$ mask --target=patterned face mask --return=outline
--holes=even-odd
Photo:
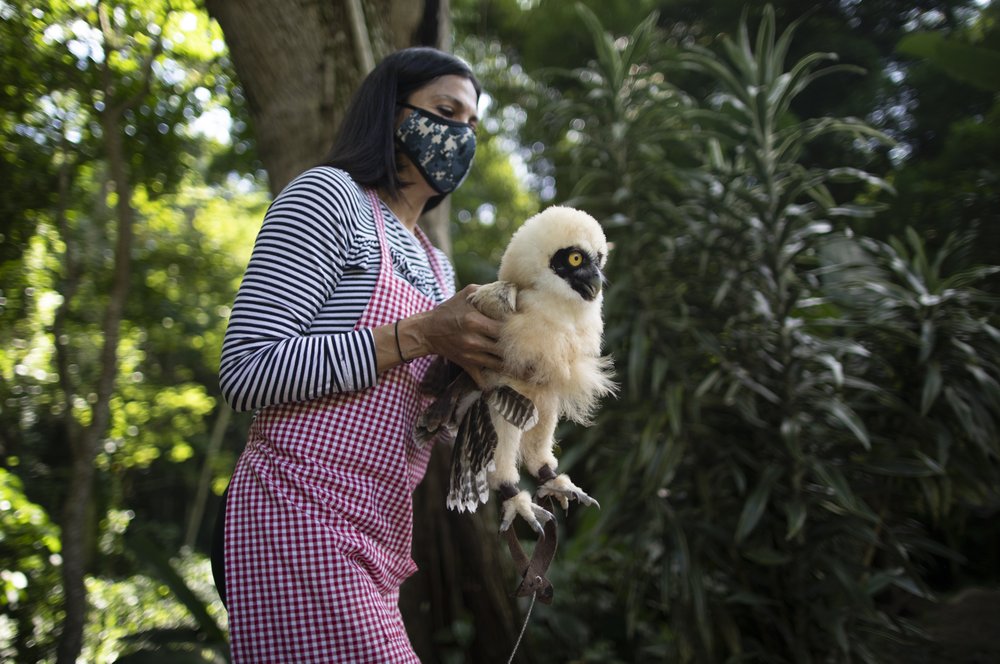
[[[396,130],[396,142],[402,151],[414,164],[433,189],[443,195],[454,191],[463,182],[469,171],[474,157],[476,145],[475,130],[471,125],[445,118],[405,103],[400,103],[412,111]]]

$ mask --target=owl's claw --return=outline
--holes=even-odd
[[[548,480],[538,488],[536,494],[539,498],[552,497],[558,501],[564,511],[568,511],[570,500],[575,500],[582,505],[589,506],[595,506],[600,510],[600,504],[572,482],[567,474],[560,474]]]
[[[543,536],[543,524],[554,519],[554,515],[532,501],[530,493],[526,491],[521,491],[503,501],[500,527],[500,531],[503,532],[510,528],[516,516],[520,515],[538,535]]]

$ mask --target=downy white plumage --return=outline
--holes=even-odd
[[[486,372],[485,384],[478,386],[463,372],[418,420],[417,436],[426,440],[444,429],[456,434],[448,508],[473,511],[488,500],[490,489],[498,490],[504,497],[500,530],[508,528],[517,514],[522,516],[538,533],[552,514],[533,502],[530,492],[518,488],[521,466],[540,480],[537,497],[553,496],[566,510],[571,499],[587,505],[598,504],[564,474],[556,474],[554,430],[562,417],[587,425],[600,398],[614,393],[611,358],[601,355],[604,266],[609,252],[606,238],[597,220],[580,210],[556,205],[530,218],[513,236],[502,258],[498,281],[482,286],[471,297],[471,302],[484,313],[503,321],[499,344],[504,362],[503,373]]]

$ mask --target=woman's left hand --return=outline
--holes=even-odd
[[[503,367],[497,344],[501,326],[500,322],[483,314],[469,302],[469,296],[478,289],[479,285],[469,285],[434,309],[398,321],[399,348],[395,347],[395,331],[392,325],[376,329],[376,344],[379,349],[379,371],[399,362],[430,354],[440,355],[463,368],[478,384],[482,384],[482,373],[484,369],[498,371]],[[391,352],[387,352],[384,366],[380,338],[386,330],[391,338]]]

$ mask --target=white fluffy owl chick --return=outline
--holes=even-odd
[[[501,530],[508,528],[518,513],[539,533],[551,514],[533,502],[530,492],[517,489],[522,466],[540,481],[537,497],[554,497],[566,509],[571,499],[587,505],[598,504],[563,474],[556,474],[554,430],[561,417],[587,425],[599,399],[614,392],[611,358],[601,356],[604,268],[608,253],[607,241],[599,223],[587,213],[572,208],[554,206],[528,219],[511,239],[501,261],[498,281],[480,287],[469,299],[480,311],[503,322],[498,343],[505,367],[501,373],[487,372],[484,384],[477,388],[466,375],[452,385],[464,385],[445,397],[451,405],[420,421],[425,437],[450,420],[457,425],[448,507],[472,511],[488,500],[490,487],[503,495]]]

